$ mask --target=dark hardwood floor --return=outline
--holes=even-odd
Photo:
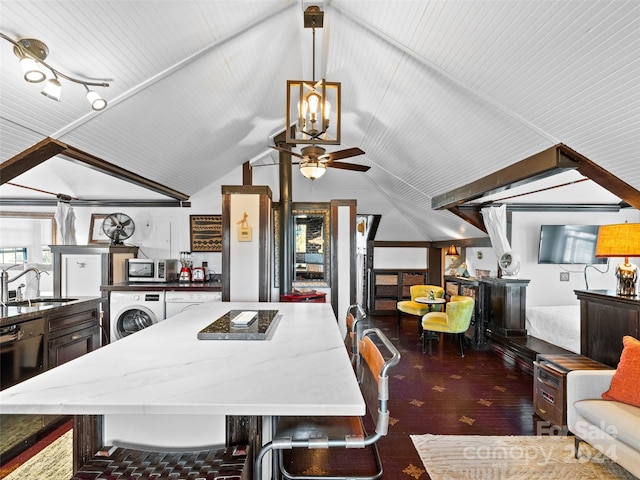
[[[371,316],[361,327],[376,327],[382,329],[401,352],[401,361],[391,372],[389,409],[391,414],[389,433],[379,441],[379,450],[384,464],[384,480],[430,480],[409,436],[414,434],[473,435],[536,435],[547,426],[535,416],[532,402],[533,388],[533,377],[520,366],[504,362],[502,357],[491,351],[466,350],[465,358],[460,357],[457,343],[452,336],[445,336],[443,342],[434,342],[432,355],[422,353],[417,330],[417,319],[404,315],[401,327],[397,328],[397,318],[395,314],[386,316]]]
[[[379,448],[384,466],[384,478],[388,480],[411,479],[425,480],[429,478],[409,436],[413,434],[478,435],[534,435],[539,433],[532,402],[533,386],[533,377],[516,365],[505,363],[501,357],[490,350],[482,351],[467,349],[464,358],[460,357],[457,343],[452,335],[445,335],[443,342],[433,342],[432,355],[422,353],[418,335],[416,319],[404,315],[401,328],[397,328],[396,314],[388,316],[372,316],[367,319],[368,325],[379,328],[388,336],[400,351],[402,356],[400,363],[391,373],[389,409],[392,417],[388,435],[379,441]]]

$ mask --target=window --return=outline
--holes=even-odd
[[[0,248],[0,263],[5,264],[9,264],[26,263],[28,259],[27,258],[27,251],[26,247],[22,248]]]
[[[53,213],[7,212],[1,212],[0,217],[0,264],[7,265],[30,263],[44,265],[49,265],[53,262],[49,245],[56,243],[56,224]]]

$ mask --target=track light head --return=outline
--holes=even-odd
[[[105,109],[107,105],[107,101],[102,98],[97,92],[91,90],[85,85],[87,92],[86,96],[91,106],[94,111],[99,111]]]
[[[38,83],[46,80],[46,71],[41,62],[46,58],[49,52],[46,44],[40,40],[34,39],[21,39],[16,42],[18,46],[14,46],[14,54],[20,59],[20,63],[23,70],[25,81],[32,83]]]
[[[41,92],[41,94],[49,98],[59,102],[60,100],[62,87],[60,82],[57,78],[50,79],[46,84],[44,88]]]

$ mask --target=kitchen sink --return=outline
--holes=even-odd
[[[38,298],[29,300],[15,301],[11,301],[7,303],[7,306],[33,306],[31,307],[40,306],[45,306],[58,305],[62,303],[66,303],[71,302],[77,300],[77,298],[57,298],[54,297],[50,298]]]

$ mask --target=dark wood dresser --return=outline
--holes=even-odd
[[[622,339],[626,334],[640,339],[640,299],[636,297],[623,297],[616,295],[614,291],[602,290],[576,290],[575,292],[580,302],[581,330],[581,354],[592,359],[616,368],[623,348]]]

